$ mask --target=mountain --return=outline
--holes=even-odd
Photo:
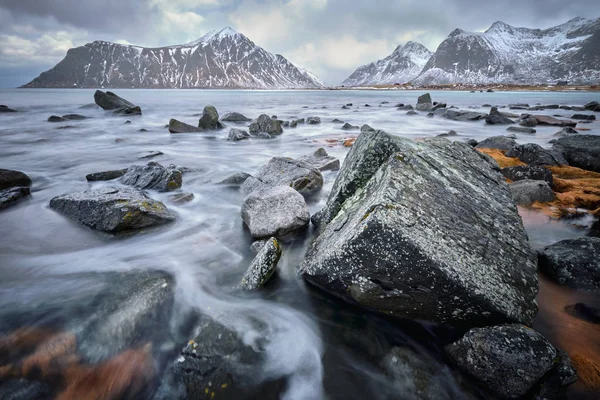
[[[315,88],[323,86],[312,74],[296,66],[281,55],[275,55],[258,46],[244,35],[230,28],[217,31],[213,31],[195,41],[187,44],[156,48],[149,48],[98,41],[68,50],[64,59],[52,68],[22,87],[29,88],[70,88],[74,87],[137,88],[251,88],[264,89],[287,88]]]
[[[419,43],[409,41],[403,46],[398,46],[391,55],[385,58],[360,67],[345,80],[342,84],[346,86],[366,86],[378,84],[383,84],[406,83],[417,77],[433,53]]]
[[[600,19],[592,20],[581,18],[575,18],[561,25],[544,30],[514,27],[502,22],[495,22],[486,32],[468,32],[458,29],[454,30],[446,40],[442,42],[427,63],[414,83],[421,84],[465,83],[498,83],[541,84],[565,81],[572,83],[591,84],[598,83],[600,79]]]

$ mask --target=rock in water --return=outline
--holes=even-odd
[[[506,130],[510,132],[520,133],[529,134],[535,134],[537,131],[534,129],[529,127],[521,126],[511,126],[506,129]]]
[[[518,158],[525,163],[531,165],[536,165],[540,166],[547,165],[553,166],[558,165],[570,165],[561,153],[553,149],[545,149],[539,145],[530,143],[522,145],[519,145],[508,151],[504,154],[508,157]]]
[[[534,180],[542,180],[547,182],[551,188],[553,184],[553,178],[552,174],[550,170],[541,166],[515,166],[513,167],[502,168],[501,172],[505,177],[513,181],[519,181],[527,179]]]
[[[531,329],[521,325],[506,325],[482,328],[476,328],[469,331],[458,341],[446,347],[447,352],[451,358],[460,368],[480,381],[496,393],[507,398],[518,398],[524,395],[552,368],[554,360],[557,354],[556,350],[543,336]]]
[[[310,125],[314,125],[319,124],[321,123],[321,119],[318,117],[309,117],[307,118],[306,119],[306,123]]]
[[[89,181],[105,181],[115,179],[120,177],[124,175],[127,171],[127,169],[123,169],[119,170],[113,170],[94,173],[86,175],[86,180]]]
[[[55,115],[51,115],[47,120],[49,122],[62,122],[67,121],[67,119],[63,117]]]
[[[272,237],[264,243],[262,247],[252,262],[241,281],[241,288],[245,290],[255,290],[264,286],[274,273],[276,270],[282,251],[277,239]]]
[[[312,154],[299,157],[298,160],[309,164],[321,171],[332,170],[339,170],[340,166],[339,159],[328,155],[324,148],[320,148]]]
[[[200,132],[200,129],[196,127],[177,120],[175,119],[170,119],[168,126],[169,132],[172,133],[181,133]]]
[[[241,212],[242,218],[249,229],[252,237],[259,239],[271,237],[282,237],[287,235],[307,226],[310,221],[310,215],[305,201],[302,195],[288,186],[264,186],[255,190],[246,197],[242,205]]]
[[[418,97],[416,108],[417,110],[426,112],[431,111],[433,107],[432,100],[432,99],[429,93],[426,93]]]
[[[512,120],[500,114],[491,114],[491,113],[485,117],[485,120],[486,124],[491,125],[506,125],[512,124],[516,123]]]
[[[536,119],[539,125],[560,126],[565,127],[569,126],[570,127],[575,127],[577,124],[577,122],[569,120],[563,120],[555,118],[550,116],[542,115],[532,115],[524,114],[522,117],[523,119],[528,118],[532,118]]]
[[[50,398],[50,388],[45,384],[40,382],[23,379],[11,379],[0,382],[0,399],[5,400],[42,400]]]
[[[215,107],[211,105],[208,105],[204,107],[202,116],[199,120],[198,128],[201,130],[215,130],[222,129],[225,127],[219,120],[219,115]]]
[[[21,199],[30,195],[30,187],[13,187],[6,189],[0,190],[0,210],[1,210],[16,202]]]
[[[70,218],[82,224],[97,230],[108,232],[117,232],[164,224],[172,221],[176,218],[161,202],[151,199],[138,189],[130,188],[103,188],[99,189],[62,195],[54,198],[50,201],[50,207]]]
[[[263,114],[258,117],[257,121],[252,123],[249,127],[249,132],[251,136],[256,136],[260,137],[260,134],[267,134],[271,137],[281,134],[283,131],[281,124],[278,120],[271,119],[267,114]]]
[[[0,113],[16,112],[16,110],[10,108],[5,105],[0,105]]]
[[[94,95],[94,100],[96,104],[105,110],[127,109],[136,107],[134,104],[128,101],[109,91],[104,92],[97,90]]]
[[[113,114],[122,115],[142,115],[142,112],[140,107],[138,106],[134,106],[136,107],[123,107],[113,111]]]
[[[348,123],[344,123],[344,124],[341,128],[341,129],[346,130],[352,130],[359,129],[359,127],[357,126],[352,125]]]
[[[592,237],[584,237],[580,238],[564,240],[544,248],[539,254],[538,262],[540,270],[557,282],[564,285],[578,289],[591,290],[595,290],[600,289],[600,238]]]
[[[597,172],[600,172],[600,136],[594,135],[573,135],[571,136],[565,136],[553,141],[553,149],[561,153],[570,165],[580,168]]]
[[[238,172],[219,182],[219,184],[237,186],[241,186],[251,175],[244,172]]]
[[[546,181],[534,180],[525,179],[509,184],[510,188],[515,201],[518,205],[528,206],[536,202],[543,202],[541,203],[551,202],[555,199],[555,195]]]
[[[553,136],[558,137],[562,137],[572,135],[577,135],[580,133],[575,129],[570,127],[566,127],[562,129],[554,134]]]
[[[241,140],[248,139],[250,136],[247,131],[240,129],[235,128],[231,128],[228,138],[229,141],[237,141]]]
[[[298,272],[310,283],[349,302],[390,315],[468,326],[486,325],[508,321],[530,324],[537,311],[535,300],[538,288],[535,257],[508,187],[503,178],[488,160],[468,145],[437,138],[418,143],[378,131],[374,133],[362,133],[346,158],[324,209],[316,218],[321,233],[311,244]]]
[[[134,165],[129,167],[127,171],[121,178],[121,183],[141,189],[153,189],[164,192],[176,190],[182,186],[182,172],[179,168],[172,166],[166,168],[156,162],[151,162],[146,165]]]
[[[19,171],[14,170],[0,169],[0,190],[18,186],[30,186],[32,183],[31,179],[24,173]]]
[[[306,162],[283,157],[274,157],[251,178],[247,179],[242,186],[242,192],[247,195],[257,188],[265,185],[270,186],[286,185],[292,188],[303,194],[307,194],[312,193],[321,189],[323,185],[323,177],[320,171],[312,165]]]
[[[230,122],[250,122],[251,120],[252,119],[248,118],[242,114],[237,112],[229,112],[231,113],[226,113],[222,118],[221,116],[221,121]]]

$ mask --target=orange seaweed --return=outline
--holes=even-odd
[[[505,156],[505,152],[497,149],[485,148],[479,148],[475,150],[488,155],[495,159],[500,168],[504,168],[516,166],[523,166],[528,165],[517,158],[507,157]]]
[[[578,381],[582,383],[587,389],[595,391],[600,391],[600,366],[582,355],[578,354],[574,354],[571,358],[573,365],[577,372],[578,377]]]

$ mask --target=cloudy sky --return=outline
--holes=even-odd
[[[96,40],[104,40],[148,46],[161,46],[192,41],[211,30],[229,26],[243,33],[270,52],[279,53],[298,65],[308,69],[330,84],[340,83],[358,66],[386,56],[398,45],[410,40],[419,41],[432,50],[455,28],[480,32],[499,19],[511,25],[544,28],[559,24],[577,16],[600,18],[600,0],[507,0],[493,1],[471,0],[0,0],[0,87],[13,87],[26,83],[61,60],[68,49]]]

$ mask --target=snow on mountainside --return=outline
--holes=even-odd
[[[541,84],[562,81],[585,84],[598,84],[600,79],[600,19],[592,20],[576,18],[564,24],[546,30],[513,27],[502,22],[496,22],[486,31],[482,33],[464,31],[457,29],[441,44],[425,66],[415,83],[420,84],[464,83],[504,83]]]
[[[419,43],[408,41],[405,46],[398,46],[391,55],[385,58],[360,67],[345,80],[342,84],[346,86],[365,86],[379,84],[407,83],[417,77],[433,53]]]
[[[63,61],[22,87],[55,87],[59,88],[74,87],[141,88],[285,88],[316,88],[322,86],[321,82],[307,71],[297,67],[281,55],[275,55],[258,46],[244,35],[230,28],[217,31],[213,31],[194,41],[186,44],[157,48],[148,48],[97,41],[69,50]]]

